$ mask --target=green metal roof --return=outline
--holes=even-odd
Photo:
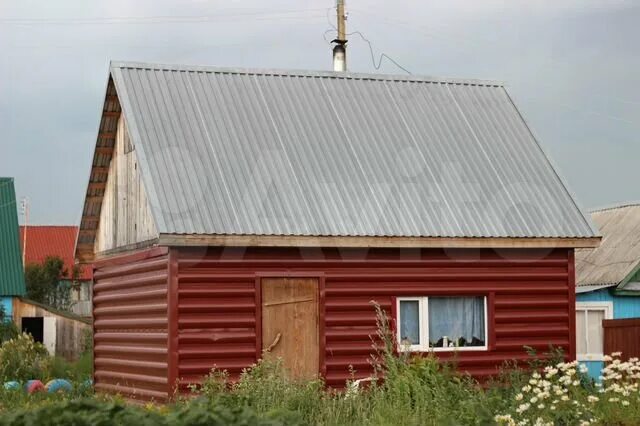
[[[20,296],[25,294],[26,292],[19,238],[19,231],[16,198],[13,178],[6,178],[0,177],[0,296]]]

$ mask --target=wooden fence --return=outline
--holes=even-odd
[[[634,318],[632,319],[615,319],[603,321],[604,333],[604,354],[610,354],[613,352],[622,352],[622,358],[627,359],[631,357],[640,357],[640,318]]]

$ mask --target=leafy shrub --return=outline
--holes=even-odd
[[[47,370],[43,379],[64,378],[73,381],[81,382],[91,378],[93,366],[93,357],[92,353],[83,353],[77,361],[70,362],[61,357],[52,357],[47,364]]]
[[[37,378],[44,378],[48,368],[49,355],[44,345],[34,342],[33,338],[27,334],[19,334],[18,336],[3,343],[0,347],[0,380],[5,381],[13,380],[22,381]]]
[[[97,400],[85,399],[59,402],[32,409],[22,409],[0,417],[0,425],[24,426],[39,425],[51,425],[98,426],[135,424],[141,426],[153,426],[166,424],[164,417],[157,413],[136,407],[128,406],[114,402],[101,402]]]
[[[63,425],[86,426],[128,425],[133,424],[141,426],[185,425],[194,426],[205,425],[218,426],[246,426],[250,425],[261,426],[299,425],[301,422],[291,422],[290,417],[282,416],[271,416],[259,417],[254,410],[246,406],[235,406],[231,407],[217,404],[212,404],[205,401],[196,401],[177,408],[167,414],[152,407],[146,408],[126,405],[122,402],[84,398],[70,401],[60,401],[48,404],[35,408],[25,408],[0,417],[0,426]]]
[[[97,425],[134,423],[144,425],[307,425],[483,425],[494,424],[514,426],[569,425],[586,425],[590,424],[630,426],[640,424],[640,360],[633,358],[623,363],[618,353],[606,358],[608,362],[599,385],[588,379],[577,363],[563,361],[564,354],[553,349],[539,357],[533,355],[528,369],[523,369],[515,362],[506,364],[498,377],[482,386],[469,376],[459,372],[453,363],[440,362],[432,353],[424,356],[397,351],[395,338],[384,313],[378,308],[378,335],[374,343],[378,351],[372,360],[375,373],[365,387],[361,381],[350,380],[346,391],[327,390],[322,380],[300,381],[289,376],[280,359],[263,359],[242,373],[236,383],[231,382],[226,371],[213,369],[200,385],[192,387],[193,395],[179,398],[171,405],[127,406],[116,397],[95,396],[91,399],[84,398],[89,393],[78,386],[70,394],[46,394],[28,395],[22,391],[0,390],[0,426],[7,424]],[[56,360],[50,364],[50,373],[79,377],[79,367]]]
[[[640,361],[635,357],[623,363],[619,358],[621,353],[615,353],[604,358],[611,363],[603,369],[602,381],[592,386],[590,381],[586,376],[586,367],[578,365],[577,361],[563,362],[545,367],[542,373],[533,372],[529,381],[514,397],[515,403],[510,411],[495,417],[496,422],[506,425],[535,424],[546,425],[571,424],[635,425],[640,424],[639,392],[640,382]]]
[[[246,425],[265,426],[294,425],[302,425],[295,415],[289,416],[283,413],[264,417],[258,416],[254,410],[247,406],[239,405],[230,406],[221,404],[213,404],[203,401],[197,401],[186,405],[172,412],[167,418],[167,424],[174,425],[207,426],[242,426]]]
[[[0,344],[18,336],[19,332],[17,328],[13,322],[10,316],[6,313],[3,305],[0,305]]]

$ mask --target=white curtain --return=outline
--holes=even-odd
[[[428,301],[429,307],[429,340],[432,345],[436,344],[442,337],[446,336],[450,342],[455,342],[462,338],[466,340],[466,345],[470,345],[474,338],[485,344],[485,330],[484,297],[429,297]]]
[[[400,301],[400,336],[401,342],[417,345],[420,344],[420,335],[419,312],[419,301],[415,300],[409,301]]]

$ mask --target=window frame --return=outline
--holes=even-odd
[[[488,296],[483,294],[475,294],[473,295],[411,296],[396,297],[396,331],[398,348],[400,352],[445,352],[468,351],[489,351],[489,346],[488,342],[489,334],[488,311]],[[485,327],[484,346],[444,347],[429,347],[429,324],[428,301],[429,297],[458,297],[462,298],[477,297],[482,297],[484,306],[484,321]],[[403,301],[419,301],[419,332],[421,344],[407,346],[402,343],[400,334],[401,320],[401,314],[400,303]]]
[[[587,348],[589,348],[588,323],[588,318],[587,311],[604,311],[604,320],[613,319],[613,302],[609,301],[586,301],[584,302],[576,302],[575,310],[576,320],[576,334],[575,338],[576,356],[576,360],[581,361],[604,361],[604,327],[602,331],[603,341],[603,354],[593,353],[578,353],[578,337],[577,316],[579,311],[585,311],[585,339]]]

